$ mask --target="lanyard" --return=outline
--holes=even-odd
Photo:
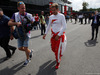
[[[22,19],[21,14],[19,14],[20,16],[21,22],[25,21],[24,20],[25,14],[24,12],[24,17]]]

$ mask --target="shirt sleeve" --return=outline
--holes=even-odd
[[[62,29],[58,34],[58,36],[61,36],[65,30],[66,30],[67,26],[64,14],[62,17],[62,20],[61,20],[63,28]]]
[[[34,19],[36,18],[32,17],[33,22],[36,20]]]
[[[15,12],[12,17],[10,18],[14,20],[15,20]]]
[[[5,21],[5,25],[9,26],[8,25],[8,23],[10,19],[7,15],[6,17]]]
[[[51,19],[49,17],[49,22],[47,27],[46,30],[45,34],[47,34],[49,32],[51,25]]]
[[[9,16],[8,18],[7,16],[7,23],[10,19]]]
[[[30,21],[34,22],[34,17],[33,19],[32,15],[31,13],[29,17]]]

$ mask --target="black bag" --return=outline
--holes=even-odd
[[[24,32],[22,27],[16,27],[13,33],[12,34],[16,40],[17,39],[20,38],[21,39],[25,39],[26,34]]]
[[[21,27],[17,27],[16,25],[16,27],[13,33],[12,33],[15,39],[22,38],[20,39],[24,39],[26,35],[26,33],[27,33],[31,30],[33,29],[34,23],[28,26],[26,25],[32,22],[26,17],[28,16],[23,17],[27,19],[27,22],[24,26],[22,22],[22,26]]]
[[[25,31],[25,33],[27,33],[31,30],[32,30],[33,27],[31,25],[29,26],[24,25]]]
[[[12,34],[15,39],[16,39],[20,38],[18,36],[18,34],[16,30],[17,29],[15,29]]]
[[[31,25],[27,26],[28,25],[23,25],[25,29],[25,31],[26,33],[33,29],[35,23],[36,22],[32,23],[31,22],[27,17],[28,16],[23,17],[27,19],[27,23],[25,24],[27,24],[31,23]]]

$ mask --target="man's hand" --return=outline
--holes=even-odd
[[[13,35],[11,35],[10,38],[12,41],[14,39]]]
[[[18,22],[16,23],[17,27],[18,27],[22,25],[21,22]]]
[[[43,39],[45,39],[46,35],[45,33],[43,36]]]
[[[58,34],[57,36],[56,34],[55,40],[57,41],[59,38]]]

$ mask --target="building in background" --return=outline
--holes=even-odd
[[[46,13],[51,13],[51,12],[50,8],[51,10],[50,5],[51,7],[52,3],[58,3],[59,5],[59,9],[61,13],[67,14],[71,14],[72,13],[72,9],[71,2],[70,2],[67,0],[1,0],[0,3],[0,9],[1,7],[4,11],[4,13],[10,17],[11,17],[11,16],[14,12],[18,11],[17,8],[17,2],[19,1],[23,1],[26,5],[28,13],[29,12],[33,14],[33,13],[37,13],[40,14],[42,10],[43,11]]]
[[[51,8],[50,7],[53,3],[58,3],[59,4],[59,8],[60,12],[66,14],[64,15],[71,14],[72,14],[72,5],[71,4],[73,3],[67,0],[48,0],[49,2],[49,6],[50,9],[49,9],[51,14],[53,12],[50,10]]]

